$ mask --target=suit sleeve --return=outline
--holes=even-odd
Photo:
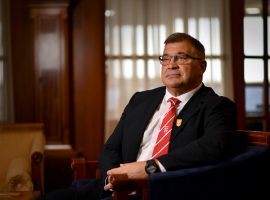
[[[125,124],[126,116],[126,114],[130,108],[131,104],[137,93],[135,93],[132,97],[129,102],[125,108],[117,125],[113,132],[104,145],[103,150],[100,157],[99,164],[100,162],[101,175],[102,179],[105,179],[107,175],[107,171],[113,168],[118,167],[119,167],[121,163],[123,163],[122,151],[123,133],[123,128]]]

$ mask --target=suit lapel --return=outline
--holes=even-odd
[[[182,130],[185,126],[185,125],[189,120],[192,116],[196,115],[199,111],[206,95],[208,94],[209,90],[203,85],[199,90],[198,92],[193,95],[193,96],[187,103],[183,109],[179,114],[176,119],[176,121],[174,125],[171,137],[171,143],[175,138]],[[181,125],[179,126],[176,125],[177,121],[177,119],[179,124],[179,120],[181,121]]]
[[[141,113],[145,113],[138,120],[140,124],[139,129],[140,127],[139,131],[142,135],[143,136],[145,130],[154,114],[156,110],[159,106],[164,96],[165,92],[161,92],[156,95],[150,96],[147,102],[146,101],[144,106],[142,106],[142,108]]]

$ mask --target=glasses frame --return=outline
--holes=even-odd
[[[170,64],[172,60],[178,64],[180,65],[181,64],[188,64],[188,59],[203,61],[205,60],[197,57],[194,57],[188,54],[182,53],[179,54],[171,55],[162,55],[158,57],[159,61],[162,66],[166,66]],[[169,62],[165,64],[162,58],[163,57],[165,56],[169,57],[169,60],[165,62]],[[181,61],[180,62],[180,63],[177,62]],[[182,59],[181,57],[182,55]]]

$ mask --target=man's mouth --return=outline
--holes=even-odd
[[[170,78],[171,77],[178,77],[182,75],[179,73],[168,73],[168,74],[165,76]]]

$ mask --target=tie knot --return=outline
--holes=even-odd
[[[181,102],[181,101],[176,98],[172,97],[168,100],[171,102],[171,105],[176,106]]]

